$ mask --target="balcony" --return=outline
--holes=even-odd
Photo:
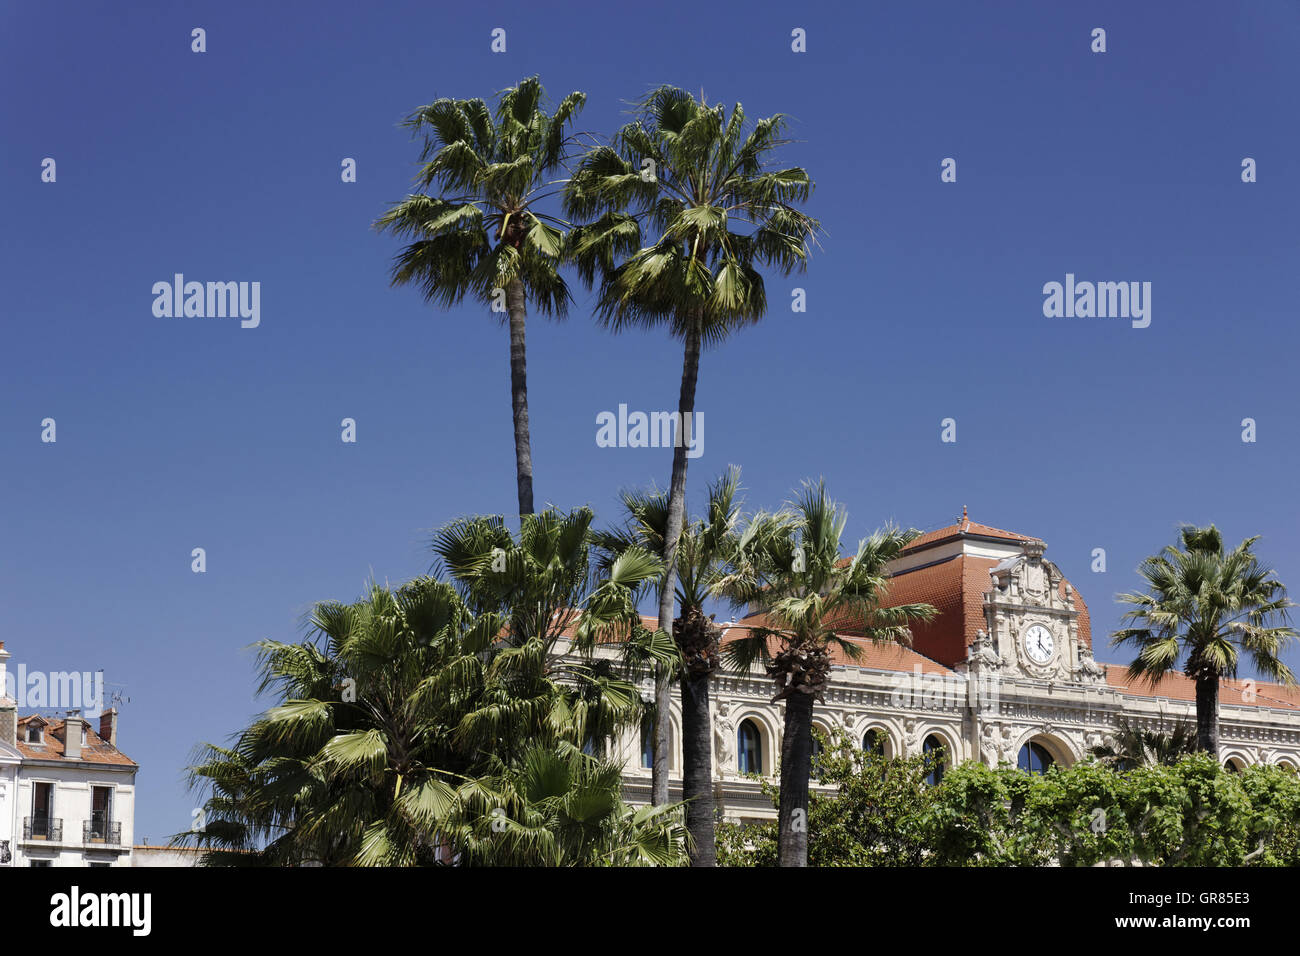
[[[63,837],[63,819],[44,816],[36,816],[34,817],[25,817],[23,823],[23,840],[29,842],[38,841],[61,842]]]
[[[107,820],[93,819],[83,823],[83,843],[90,845],[118,846],[121,842],[121,823]]]

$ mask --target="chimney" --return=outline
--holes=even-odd
[[[68,713],[64,725],[64,756],[69,759],[81,759],[82,730],[84,724],[80,715],[74,711]]]
[[[118,713],[115,708],[111,708],[101,713],[99,724],[99,736],[111,745],[116,747],[117,741],[117,721]]]
[[[11,655],[4,649],[4,642],[0,640],[0,741],[14,747],[17,742],[17,701],[7,696],[7,661]]]

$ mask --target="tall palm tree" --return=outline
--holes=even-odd
[[[734,604],[762,613],[761,622],[749,627],[749,636],[727,643],[727,657],[742,673],[761,661],[778,689],[773,701],[784,701],[785,717],[781,748],[778,827],[779,866],[807,866],[808,787],[813,753],[812,718],[815,699],[823,699],[830,677],[832,647],[853,661],[861,658],[864,649],[859,636],[878,642],[911,643],[910,622],[930,620],[936,612],[928,603],[882,607],[888,588],[887,566],[918,533],[887,527],[860,541],[854,555],[841,559],[841,541],[848,514],[826,494],[824,483],[805,483],[803,495],[777,514],[758,514],[742,533],[736,567],[719,585],[719,592],[730,597]]]
[[[1273,570],[1262,565],[1252,549],[1259,536],[1248,538],[1229,552],[1217,528],[1186,525],[1180,531],[1181,548],[1175,544],[1144,560],[1137,570],[1147,585],[1147,593],[1120,594],[1119,602],[1133,606],[1123,619],[1133,625],[1114,632],[1111,644],[1136,646],[1139,656],[1129,665],[1129,673],[1154,685],[1182,662],[1182,671],[1195,682],[1198,749],[1218,756],[1220,679],[1236,677],[1241,654],[1247,655],[1260,676],[1294,686],[1297,678],[1279,656],[1298,636],[1287,623],[1292,604]]]
[[[683,800],[686,805],[686,826],[692,837],[692,865],[716,866],[715,815],[712,758],[712,721],[710,711],[710,681],[718,666],[721,629],[703,609],[723,579],[736,553],[741,517],[739,495],[740,470],[733,465],[709,487],[707,514],[690,522],[682,529],[677,550],[678,571],[676,597],[681,612],[673,624],[673,634],[681,655],[680,680],[683,764]],[[668,512],[668,495],[663,492],[629,492],[621,495],[627,515],[622,527],[596,534],[596,544],[602,553],[601,568],[607,567],[621,555],[638,548],[657,553],[662,551]]]
[[[572,142],[565,128],[585,103],[584,92],[569,93],[550,114],[545,112],[541,82],[534,76],[501,93],[494,114],[481,99],[440,99],[415,111],[405,123],[423,140],[420,171],[415,182],[421,191],[397,203],[375,223],[378,228],[412,240],[397,256],[392,270],[393,285],[418,284],[426,300],[448,308],[469,296],[508,314],[511,391],[519,514],[531,514],[534,510],[526,367],[525,319],[529,300],[540,312],[562,318],[572,297],[558,269],[567,239],[560,219],[539,211],[536,204],[547,196],[548,178],[560,167]]]
[[[571,255],[589,286],[600,275],[597,317],[615,332],[631,327],[663,327],[683,342],[684,350],[664,550],[664,581],[660,588],[659,629],[672,634],[677,542],[684,522],[689,432],[693,424],[701,346],[720,343],[738,328],[761,320],[768,303],[760,267],[771,267],[784,276],[803,269],[819,223],[794,207],[808,199],[813,184],[802,167],[779,168],[773,160],[785,140],[786,119],[780,113],[749,126],[739,102],[729,110],[668,85],[651,92],[639,105],[638,116],[615,135],[612,144],[591,148],[565,187],[565,212],[587,223],[570,234]],[[653,802],[668,800],[670,674],[657,675]]]

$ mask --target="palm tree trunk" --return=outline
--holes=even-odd
[[[809,783],[811,768],[813,695],[795,689],[785,699],[785,722],[781,753],[778,828],[778,865],[782,867],[806,867],[808,846],[808,807]]]
[[[526,308],[523,282],[517,279],[508,283],[506,290],[506,302],[509,318],[511,387],[516,459],[517,484],[519,515],[533,514],[533,482],[529,427],[526,363],[525,328]]]
[[[712,740],[709,695],[710,673],[695,676],[684,676],[681,681],[683,753],[683,797],[686,802],[686,828],[691,835],[694,846],[691,858],[693,867],[716,867],[715,827],[711,753]]]
[[[684,519],[687,465],[685,432],[693,420],[701,341],[700,323],[697,317],[686,336],[680,392],[678,430],[674,450],[663,558],[665,570],[660,590],[658,628],[671,635],[673,630],[677,545]],[[669,796],[670,691],[671,675],[665,667],[656,672],[655,758],[652,773],[652,803],[656,805],[667,803]]]
[[[1202,674],[1197,675],[1195,685],[1197,720],[1197,750],[1218,756],[1219,716],[1219,679],[1217,674]]]

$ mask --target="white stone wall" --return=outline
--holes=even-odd
[[[131,850],[134,837],[134,769],[111,767],[74,761],[24,761],[19,772],[16,812],[15,866],[30,866],[33,859],[50,860],[52,866],[86,866],[93,862],[121,866],[131,866]],[[53,818],[62,820],[62,840],[23,840],[23,820],[33,815],[34,785],[37,781],[53,784]],[[84,843],[83,824],[91,819],[93,786],[112,787],[111,818],[114,823],[121,823],[120,844]]]

